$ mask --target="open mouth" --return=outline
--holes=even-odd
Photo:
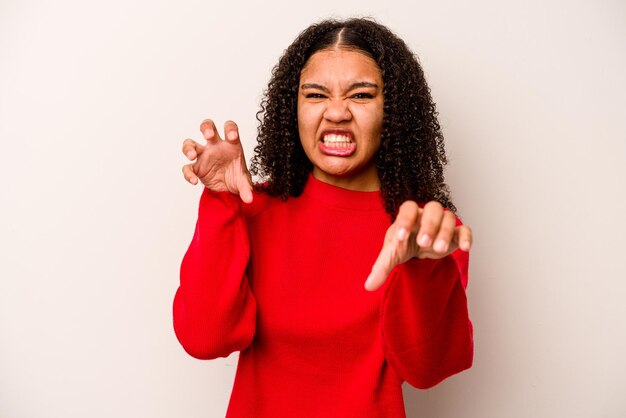
[[[331,148],[348,148],[352,142],[348,136],[344,135],[333,134],[329,134],[324,136],[322,141],[326,147]]]
[[[322,133],[320,144],[320,149],[323,154],[331,156],[347,157],[353,154],[356,149],[356,144],[353,139],[353,135],[350,131],[337,129],[335,130],[327,130]]]

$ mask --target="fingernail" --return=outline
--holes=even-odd
[[[193,158],[193,153],[190,151],[186,153],[187,158],[190,160],[194,159]]]
[[[428,235],[426,234],[422,234],[419,238],[418,245],[422,247],[426,247],[429,246],[430,242],[430,239]]]
[[[214,134],[214,133],[213,129],[209,127],[210,128],[205,129],[204,134],[206,138],[209,138],[213,136]]]
[[[397,238],[400,242],[401,241],[405,240],[408,236],[408,230],[407,232],[406,228],[400,228],[397,233]]]
[[[237,133],[234,131],[230,131],[228,134],[228,138],[231,140],[233,140],[237,139]]]
[[[448,246],[448,245],[445,240],[439,240],[435,243],[434,247],[435,251],[440,252],[444,252],[447,250]]]
[[[469,251],[470,249],[470,245],[469,241],[462,241],[460,244],[460,248],[465,251]]]

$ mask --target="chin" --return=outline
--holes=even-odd
[[[320,170],[324,175],[329,176],[336,177],[345,178],[349,177],[354,174],[353,170],[352,169],[342,168],[326,168],[320,167]]]

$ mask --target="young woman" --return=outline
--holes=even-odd
[[[191,162],[182,169],[188,182],[204,184],[195,235],[181,265],[181,282],[174,301],[174,327],[179,341],[190,355],[204,360],[241,352],[227,417],[404,417],[401,383],[406,381],[419,388],[431,387],[447,377],[471,366],[473,355],[472,327],[468,317],[465,292],[471,231],[457,219],[443,177],[445,158],[443,139],[422,69],[406,45],[385,27],[366,18],[341,21],[327,20],[305,29],[284,54],[275,68],[259,113],[260,127],[251,172],[264,180],[253,186],[244,158],[236,123],[226,122],[223,140],[211,119],[200,125],[206,144],[187,139],[182,150]]]

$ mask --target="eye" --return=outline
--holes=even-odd
[[[373,94],[362,92],[358,93],[357,93],[352,96],[351,97],[355,99],[371,99],[375,96],[371,95]]]
[[[318,93],[309,93],[304,97],[314,99],[320,99],[325,98],[325,95]]]

